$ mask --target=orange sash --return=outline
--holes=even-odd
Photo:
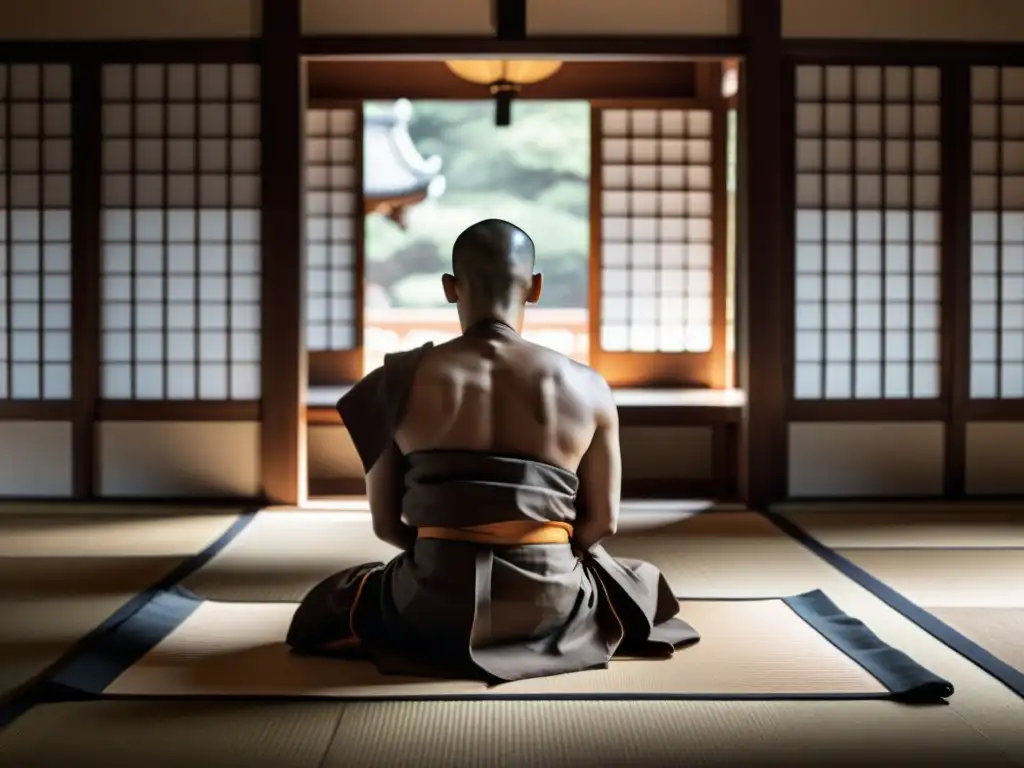
[[[508,521],[504,522],[454,528],[436,526],[418,528],[418,538],[463,541],[480,544],[498,546],[511,546],[535,544],[568,544],[573,532],[572,524],[561,522]]]

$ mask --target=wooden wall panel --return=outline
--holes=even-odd
[[[335,0],[301,0],[303,33],[307,35],[339,34],[348,35],[469,35],[492,36],[495,32],[491,14],[491,0],[433,0],[426,2],[419,0],[351,0],[342,3]]]
[[[967,493],[974,496],[1024,494],[1024,474],[1021,470],[1021,458],[1024,454],[1024,423],[1019,422],[976,422],[967,424],[965,452],[965,488]]]
[[[123,40],[218,38],[242,38],[260,34],[259,1],[255,0],[150,0],[141,3],[131,0],[33,0],[29,2],[0,2],[0,39],[17,40]]]
[[[36,497],[67,498],[73,494],[72,424],[65,421],[0,421],[0,497]]]
[[[943,423],[896,424],[862,422],[858,423],[792,423],[789,427],[789,497],[794,498],[856,498],[913,496],[934,497],[943,494]]]
[[[102,497],[158,498],[254,498],[260,494],[260,424],[256,422],[120,422],[108,421],[97,424],[97,492]]]
[[[841,40],[942,41],[1024,41],[1024,5],[1017,0],[856,0],[783,0],[783,35],[788,38],[812,38]]]
[[[736,34],[739,30],[739,0],[687,0],[683,2],[665,2],[661,0],[636,0],[626,3],[615,0],[527,0],[527,35],[634,35],[638,36],[685,35],[723,35]]]

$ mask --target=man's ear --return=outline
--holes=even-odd
[[[448,303],[453,304],[457,303],[458,297],[457,282],[453,275],[446,273],[442,277],[442,283],[444,294]]]
[[[543,277],[541,273],[537,273],[532,276],[530,286],[526,298],[527,303],[534,304],[538,302],[542,294],[543,286]]]

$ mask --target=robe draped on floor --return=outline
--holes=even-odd
[[[443,677],[469,677],[494,683],[602,667],[616,654],[662,657],[699,639],[698,632],[677,617],[680,606],[659,569],[644,561],[613,558],[600,544],[583,553],[569,543],[489,544],[420,536],[412,547],[386,563],[375,562],[350,567],[322,581],[304,598],[291,623],[286,642],[297,652],[373,660],[383,673]],[[516,523],[573,524],[579,483],[576,473],[526,457],[457,450],[429,450],[405,454],[403,520],[414,528],[464,529],[471,526]],[[365,469],[370,468],[392,440],[404,413],[417,365],[430,344],[419,349],[387,355],[384,365],[355,385],[337,404]]]

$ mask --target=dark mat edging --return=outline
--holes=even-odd
[[[102,622],[75,643],[39,677],[25,685],[20,692],[7,701],[0,703],[0,728],[5,727],[37,704],[80,699],[80,688],[63,685],[58,681],[71,670],[79,670],[83,659],[92,659],[108,638],[166,594],[177,592],[179,584],[208,563],[244,531],[256,516],[258,510],[250,509],[241,513],[233,523],[203,550],[185,559],[149,587],[135,595]]]
[[[819,589],[796,597],[784,598],[784,602],[810,626],[874,677],[892,693],[894,699],[910,703],[932,703],[947,699],[954,694],[954,686],[914,660],[905,653],[887,644],[861,621],[846,614]]]
[[[775,512],[760,512],[782,531],[871,593],[886,604],[929,634],[1001,682],[1020,697],[1024,698],[1024,673],[1002,660],[943,621],[845,557],[838,552],[824,544],[791,520]]]
[[[51,682],[66,699],[191,700],[217,699],[294,701],[324,699],[338,701],[407,701],[582,700],[624,701],[645,700],[859,700],[888,699],[917,703],[942,703],[953,691],[952,685],[936,676],[899,651],[888,646],[861,622],[846,615],[820,590],[788,597],[722,598],[735,602],[755,602],[780,600],[842,652],[865,669],[886,688],[886,692],[766,694],[637,693],[471,694],[373,697],[261,695],[242,697],[237,695],[163,696],[156,694],[108,695],[103,693],[115,680],[180,626],[206,601],[180,585],[155,596],[128,620],[111,629],[99,643],[80,655],[54,675]],[[695,600],[716,601],[720,598],[704,597]]]

